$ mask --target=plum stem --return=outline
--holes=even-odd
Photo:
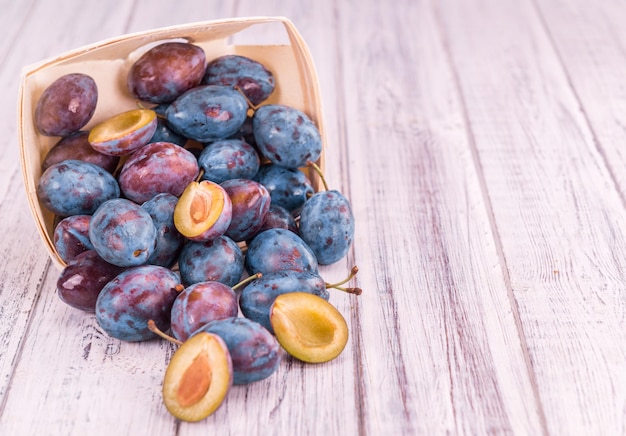
[[[239,86],[235,86],[234,89],[236,89],[246,100],[250,109],[255,113],[258,108],[258,106],[253,104],[247,96]]]
[[[325,190],[328,191],[329,189],[323,173],[321,169],[316,163],[311,161],[307,161],[307,165],[313,168],[316,173],[317,173],[321,180]]]
[[[354,266],[351,270],[348,276],[344,279],[338,282],[332,284],[326,282],[325,284],[327,289],[331,288],[357,295],[361,295],[363,289],[356,287],[344,287],[340,286],[351,280],[358,272],[358,267]]]
[[[149,319],[147,324],[150,331],[151,331],[162,338],[168,340],[168,341],[177,345],[180,346],[184,343],[168,335],[162,331],[157,327],[155,322],[151,319]]]
[[[233,291],[234,290],[248,283],[261,277],[262,277],[262,273],[259,272],[255,274],[244,279],[232,287]]]
[[[203,167],[200,167],[198,173],[197,177],[195,178],[195,182],[201,182],[204,175],[205,171]]]

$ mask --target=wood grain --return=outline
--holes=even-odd
[[[624,335],[622,311],[624,258],[623,229],[618,223],[624,219],[623,204],[604,161],[595,144],[590,128],[545,27],[551,22],[539,20],[531,3],[504,2],[483,4],[480,20],[459,4],[443,2],[440,13],[450,44],[450,50],[459,78],[479,161],[482,168],[513,290],[537,380],[540,399],[549,432],[556,434],[612,434],[624,426],[623,402],[613,400],[623,397],[624,385],[622,371],[613,359],[624,354]],[[486,72],[499,72],[496,78]]]
[[[626,191],[624,142],[626,39],[624,2],[476,0],[398,0],[392,6],[372,0],[358,2],[253,0],[226,2],[146,0],[112,1],[33,0],[22,2],[0,1],[0,94],[6,96],[0,119],[0,255],[0,435],[198,435],[203,434],[341,435],[483,435],[611,435],[626,434],[626,283]],[[124,33],[202,20],[251,15],[285,15],[292,20],[309,45],[319,77],[327,129],[326,175],[331,187],[342,191],[352,202],[356,220],[356,240],[346,260],[320,268],[328,282],[340,280],[354,264],[360,268],[354,283],[364,289],[360,297],[333,292],[330,299],[348,320],[351,338],[341,357],[324,365],[307,365],[285,356],[277,374],[249,386],[234,386],[220,410],[201,423],[181,423],[170,416],[162,405],[160,390],[163,374],[175,347],[163,341],[133,344],[109,338],[91,315],[78,312],[61,302],[54,291],[59,271],[51,265],[36,232],[25,198],[19,164],[14,97],[23,66],[80,46]],[[285,37],[278,29],[263,29],[279,41]],[[255,43],[255,32],[239,36],[239,41]]]

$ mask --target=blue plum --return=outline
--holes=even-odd
[[[157,237],[155,250],[146,263],[170,267],[176,263],[179,254],[184,244],[185,239],[175,227],[173,218],[176,205],[178,201],[177,197],[168,193],[162,193],[157,195],[140,206],[147,211],[152,218],[154,224],[157,231]]]
[[[186,286],[203,281],[217,281],[232,287],[239,282],[244,271],[244,257],[240,248],[233,240],[225,236],[220,236],[214,239],[203,242],[188,242],[183,248],[178,259],[179,269],[182,281]]]
[[[231,179],[225,181],[221,184],[222,188],[226,191],[231,200],[232,206],[232,214],[231,223],[224,234],[237,242],[244,241],[256,234],[263,224],[264,219],[271,203],[271,198],[266,188],[259,183],[249,179]]]
[[[93,249],[93,245],[89,239],[89,226],[92,215],[74,215],[62,219],[55,227],[53,234],[53,243],[60,258],[66,263],[72,260],[79,254],[85,251]]]
[[[298,234],[298,227],[295,219],[289,211],[282,207],[274,204],[270,204],[270,207],[264,218],[263,224],[257,233],[259,233],[269,229],[278,228],[286,229]]]
[[[98,88],[92,76],[80,73],[70,73],[60,77],[46,88],[38,100],[35,108],[34,119],[35,125],[41,134],[48,136],[66,136],[83,128],[90,120],[95,112],[98,98]]]
[[[165,114],[169,126],[178,133],[186,137],[203,143],[228,138],[240,129],[246,119],[248,106],[246,99],[237,91],[229,87],[209,85],[203,85],[191,89],[180,96],[168,107]]]
[[[178,275],[170,269],[155,265],[144,265],[127,269],[118,275],[105,285],[98,296],[95,309],[96,319],[100,327],[110,336],[122,340],[131,342],[148,340],[158,336],[148,328],[148,321],[152,319],[161,331],[169,330],[171,321],[171,309],[178,294],[183,288]]]
[[[307,200],[314,192],[311,182],[304,172],[297,169],[286,168],[270,163],[262,165],[253,179],[266,187],[270,194],[272,204],[281,206],[291,212],[294,216],[298,215],[302,207]]]
[[[316,125],[305,113],[291,106],[273,104],[259,107],[253,117],[253,131],[257,147],[263,156],[276,165],[294,169],[305,166],[308,161],[317,161],[321,155],[322,147],[321,135]]]
[[[195,157],[191,152],[176,144],[165,142],[156,142],[147,145],[139,149],[129,156],[122,168],[118,177],[120,188],[125,197],[137,203],[142,203],[149,200],[159,193],[168,193],[179,197],[187,186],[191,182],[197,177],[199,170],[198,163]]]
[[[103,202],[120,196],[120,189],[118,183],[111,174],[99,166],[81,160],[66,160],[50,166],[41,176],[37,188],[37,195],[43,206],[61,217],[73,215],[91,215]]]
[[[258,154],[254,148],[243,140],[237,139],[225,139],[208,144],[203,150],[198,158],[198,163],[203,170],[202,179],[220,183],[230,179],[252,179],[258,171],[260,164],[260,159]]]
[[[297,235],[290,230],[278,228],[273,228],[260,233],[253,238],[248,247],[245,259],[245,267],[249,274],[255,274],[260,272],[264,275],[272,272],[284,270],[317,272],[318,268],[318,263],[314,253],[308,245]]]
[[[239,385],[252,383],[266,378],[273,374],[279,366],[282,356],[280,345],[274,336],[263,326],[247,318],[233,317],[224,319],[213,321],[200,328],[195,334],[202,332],[214,333],[221,337],[230,352],[233,369],[233,383]]]
[[[325,265],[335,263],[346,255],[354,239],[355,224],[352,209],[349,201],[338,190],[331,190],[316,193],[307,201],[302,210],[299,223],[299,232],[301,237],[313,251],[319,263]]]
[[[208,63],[202,83],[210,85],[219,85],[237,87],[253,105],[257,105],[266,100],[275,88],[275,81],[273,75],[264,65],[259,62],[244,56],[238,55],[224,55],[213,60]]]
[[[214,281],[207,281],[193,284],[185,288],[176,298],[171,309],[171,327],[174,337],[181,341],[185,341],[197,330],[211,321],[237,316],[238,312],[238,304],[236,292],[230,287],[222,283]]]
[[[174,101],[177,97],[186,91],[200,84],[206,70],[206,56],[204,50],[198,46],[187,42],[170,41],[155,46],[146,51],[132,66],[127,77],[127,86],[132,95],[139,100],[154,103],[161,103]]]
[[[89,237],[95,249],[102,258],[108,262],[120,266],[136,266],[146,263],[155,250],[157,239],[157,231],[152,218],[148,212],[135,203],[127,199],[111,199],[104,203],[95,211],[90,222]]]
[[[239,301],[240,308],[244,316],[257,322],[273,333],[273,329],[270,322],[270,309],[272,304],[277,296],[289,292],[303,292],[312,293],[328,300],[329,296],[325,281],[318,273],[310,271],[300,271],[283,270],[268,273],[250,283],[242,290]]]

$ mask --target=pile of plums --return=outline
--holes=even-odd
[[[61,137],[44,158],[37,193],[40,203],[57,217],[53,238],[56,251],[66,265],[57,281],[59,298],[74,308],[94,313],[99,326],[110,336],[126,341],[143,341],[162,336],[179,345],[166,371],[162,394],[167,409],[180,420],[195,421],[205,418],[218,408],[232,384],[247,384],[268,377],[277,369],[284,351],[305,362],[325,362],[339,355],[348,341],[348,327],[342,315],[329,303],[329,287],[359,294],[360,289],[341,286],[356,274],[355,267],[343,282],[329,285],[321,276],[318,267],[344,259],[354,239],[354,218],[349,201],[337,190],[329,190],[317,164],[323,148],[319,128],[308,115],[293,107],[265,102],[275,89],[274,74],[258,61],[238,55],[226,55],[207,61],[203,48],[187,42],[165,42],[148,49],[131,67],[125,78],[130,95],[138,101],[138,107],[95,122],[90,130],[82,130],[93,118],[98,101],[98,86],[89,75],[78,73],[63,75],[47,87],[38,101],[33,119],[40,134]],[[325,186],[316,192],[308,175],[316,172]]]

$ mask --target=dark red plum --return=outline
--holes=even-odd
[[[277,296],[289,292],[305,292],[315,294],[327,300],[329,299],[329,293],[324,280],[318,273],[309,271],[303,271],[299,272],[287,270],[268,273],[248,284],[242,291],[239,299],[239,303],[243,316],[263,325],[269,332],[273,333],[273,329],[270,322],[270,309],[272,304]]]
[[[111,337],[130,342],[142,341],[158,337],[148,327],[148,321],[152,319],[161,331],[169,330],[171,321],[171,308],[178,294],[182,288],[178,275],[170,269],[155,265],[144,265],[127,269],[118,275],[104,286],[97,299],[95,312],[98,325]]]
[[[261,106],[256,111],[253,117],[253,130],[257,147],[262,155],[276,165],[294,169],[305,166],[308,161],[317,161],[321,155],[322,147],[321,135],[317,127],[307,115],[298,109],[288,106],[275,104]]]
[[[261,63],[247,57],[236,55],[224,55],[209,62],[203,80],[202,84],[231,86],[239,89],[254,106],[258,105],[267,99],[274,90],[275,84],[273,74]]]
[[[184,244],[185,239],[175,227],[173,217],[178,198],[172,194],[164,193],[156,195],[151,199],[141,205],[151,216],[157,232],[156,248],[146,263],[169,267],[173,266],[176,262],[179,254]]]
[[[315,192],[307,175],[298,169],[285,168],[271,163],[262,165],[253,179],[266,187],[270,194],[272,204],[284,207],[295,216],[299,214],[306,200]]]
[[[60,258],[67,263],[74,259],[77,255],[85,251],[93,249],[93,245],[89,239],[89,226],[92,215],[74,215],[62,219],[55,227],[53,235],[53,243]]]
[[[319,263],[326,265],[334,263],[343,258],[347,253],[353,241],[355,228],[354,218],[350,202],[339,192],[335,190],[330,190],[317,193],[308,200],[302,210],[299,223],[299,232],[301,237],[313,251]]]
[[[262,225],[266,214],[270,206],[271,198],[267,189],[259,183],[248,179],[231,179],[223,182],[221,185],[227,193],[231,200],[232,204],[232,216],[230,225],[225,234],[236,242],[244,241],[249,239],[258,232]]]
[[[96,303],[98,296],[105,285],[119,274],[124,271],[124,268],[113,265],[105,261],[93,250],[88,250],[81,253],[69,262],[59,275],[57,282],[57,292],[60,299],[67,304],[77,309],[91,313],[95,312]]]
[[[78,131],[60,139],[47,153],[42,164],[42,170],[45,170],[53,164],[69,159],[85,161],[101,167],[110,173],[114,173],[119,163],[119,157],[106,155],[98,152],[92,148],[88,140],[89,131]]]
[[[96,83],[89,75],[78,73],[72,73],[61,76],[46,88],[39,99],[35,108],[34,119],[35,124],[40,133],[47,136],[66,136],[83,128],[91,119],[95,111],[98,98],[98,91]]]
[[[217,281],[231,287],[239,283],[244,271],[244,257],[240,248],[231,238],[220,236],[214,239],[203,242],[188,242],[183,248],[178,259],[178,264],[182,282],[187,286],[195,283],[209,281]]]
[[[94,248],[103,259],[112,264],[125,267],[135,266],[145,264],[152,255],[155,250],[157,239],[157,231],[152,218],[148,212],[132,201],[120,198],[107,201],[100,206],[92,216],[90,227],[89,236]]]
[[[79,160],[66,160],[50,166],[40,177],[37,188],[37,195],[43,206],[59,216],[64,217],[75,215],[90,215],[105,201],[119,197],[120,191],[118,183],[111,174],[99,166]]]
[[[249,384],[266,378],[273,374],[279,366],[282,356],[281,347],[276,339],[268,330],[258,323],[246,318],[233,317],[225,319],[213,321],[204,326],[194,333],[207,332],[216,334],[221,337],[230,352],[233,369],[233,383],[237,385]]]
[[[178,133],[188,138],[205,143],[227,138],[231,136],[241,128],[247,116],[248,103],[241,93],[231,88],[222,86],[205,85],[193,88],[178,97],[166,110],[166,118],[169,126]]]
[[[187,186],[191,182],[198,176],[199,168],[195,156],[189,151],[173,143],[158,142],[149,144],[139,149],[129,156],[128,160],[124,163],[118,178],[121,190],[125,197],[137,203],[142,203],[149,200],[159,193],[168,193],[179,197]]]
[[[238,312],[237,295],[232,288],[222,283],[214,281],[207,281],[193,284],[184,289],[177,297],[171,309],[171,327],[174,337],[181,341],[185,341],[197,330],[211,321],[237,316]]]
[[[133,64],[128,74],[127,81],[128,88],[132,95],[139,100],[154,103],[161,103],[173,101],[184,92],[200,84],[206,70],[206,56],[204,50],[200,47],[190,43],[180,42],[165,42],[149,49]]]
[[[255,274],[260,272],[264,275],[277,271],[285,270],[298,271],[308,271],[317,272],[318,268],[318,263],[314,253],[308,246],[299,236],[287,229],[273,228],[260,233],[253,238],[248,247],[245,259],[245,267],[249,274]]]
[[[259,169],[260,163],[260,159],[255,149],[243,140],[235,139],[227,139],[214,142],[206,146],[198,157],[198,163],[204,171],[201,179],[221,183],[230,179],[252,179],[256,174]]]

